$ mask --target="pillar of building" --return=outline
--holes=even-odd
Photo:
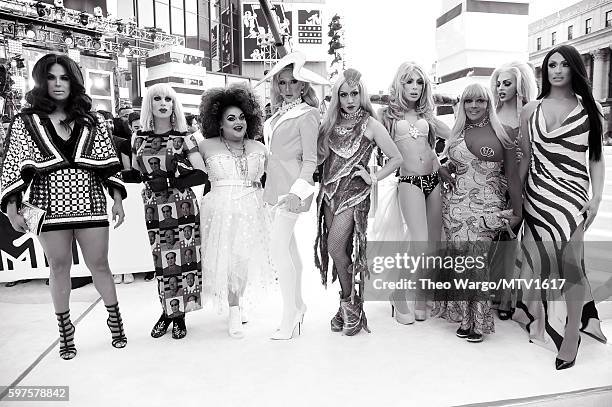
[[[588,52],[584,54],[580,54],[583,60],[589,81],[592,81],[592,72],[593,62],[592,64],[593,57],[592,53]]]
[[[607,48],[598,49],[592,52],[593,58],[593,76],[592,81],[593,93],[595,100],[604,100],[608,98],[609,84],[610,60],[610,48],[606,47]]]

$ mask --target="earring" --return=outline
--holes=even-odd
[[[153,131],[154,129],[154,122],[153,118],[151,118],[149,124],[150,129]]]
[[[174,128],[175,127],[176,119],[176,115],[174,111],[174,109],[170,117],[171,126]]]

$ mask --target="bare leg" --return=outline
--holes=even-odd
[[[109,227],[99,227],[97,228],[75,229],[75,235],[78,243],[82,251],[85,263],[92,274],[94,284],[98,292],[101,296],[105,305],[113,305],[117,303],[117,298],[115,285],[108,261]]]
[[[40,233],[39,240],[50,266],[50,273],[49,284],[54,308],[56,313],[61,313],[69,310],[69,301],[71,289],[70,271],[72,263],[72,252],[73,230],[59,230]]]
[[[441,211],[441,204],[440,183],[429,195],[426,200],[427,234],[428,232],[428,253],[424,254],[429,254],[438,255],[439,243],[441,239],[442,218]],[[426,310],[426,304],[421,305],[418,301],[415,308]],[[430,277],[436,277],[434,276],[430,274]],[[432,270],[427,270],[431,273]]]
[[[338,278],[342,292],[342,298],[347,298],[351,295],[353,287],[352,284],[352,274],[350,270],[351,260],[349,251],[349,247],[352,241],[354,229],[354,209],[348,209],[338,214],[333,215],[330,208],[324,203],[326,223],[331,224],[328,230],[328,250],[338,274]]]
[[[399,183],[399,189],[400,207],[402,214],[410,235],[411,247],[411,252],[419,248],[415,246],[423,246],[428,240],[428,229],[427,208],[424,196],[420,188],[414,185],[406,183]],[[415,310],[415,301],[409,301],[405,305],[398,299],[406,299],[406,292],[396,292],[392,295],[395,300],[395,305],[400,313],[409,314],[413,314]],[[419,309],[421,315],[425,308],[424,302],[419,301]],[[413,272],[418,272],[418,269]]]
[[[562,267],[563,266],[562,277],[566,279],[566,287],[564,291],[567,313],[567,320],[562,344],[559,350],[557,357],[565,361],[571,361],[576,357],[579,338],[579,331],[581,323],[582,310],[585,302],[586,296],[587,285],[585,281],[586,277],[583,273],[581,262],[583,255],[583,245],[578,242],[583,242],[583,227],[581,223],[572,236],[569,245],[563,253]]]

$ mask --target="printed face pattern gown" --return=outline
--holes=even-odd
[[[192,310],[201,308],[202,279],[200,246],[200,220],[198,204],[195,193],[189,188],[182,190],[172,188],[159,192],[154,192],[145,184],[142,194],[146,225],[157,277],[159,297],[166,315],[176,317]],[[188,159],[188,154],[198,151],[197,142],[193,136],[174,131],[162,134],[150,132],[139,133],[134,139],[133,153],[136,154],[138,166],[142,173],[153,177],[176,178],[194,171]]]
[[[584,246],[581,240],[571,238],[587,217],[579,212],[588,200],[589,179],[587,167],[588,136],[590,127],[587,112],[579,99],[576,108],[571,112],[558,129],[548,131],[540,102],[529,120],[529,132],[532,154],[525,190],[524,209],[524,230],[522,242],[521,278],[534,279],[566,279],[566,289],[575,286],[583,286],[582,330],[605,341],[599,333],[599,321],[585,269],[584,258]],[[521,291],[513,318],[527,329],[531,341],[556,351],[560,348],[564,335],[567,313],[565,293],[555,289],[535,289]]]
[[[497,231],[486,228],[482,220],[486,215],[503,210],[506,206],[505,187],[502,175],[502,162],[482,161],[467,148],[463,132],[449,147],[448,155],[450,161],[457,167],[455,188],[442,195],[442,216],[443,232],[448,243],[448,247],[454,256],[484,256]],[[438,297],[432,314],[461,324],[461,329],[471,329],[478,334],[494,333],[494,322],[489,301],[489,293],[478,290],[452,290],[446,294],[450,296],[442,301]],[[487,267],[474,267],[461,274],[448,270],[443,270],[444,278],[468,278],[472,281],[488,281],[489,271]]]

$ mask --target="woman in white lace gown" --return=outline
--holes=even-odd
[[[200,211],[202,244],[201,251],[204,290],[213,300],[220,313],[229,304],[229,335],[238,339],[243,336],[242,327],[245,318],[241,313],[240,304],[249,280],[259,281],[254,277],[258,272],[269,270],[268,238],[270,225],[264,205],[260,180],[265,168],[266,150],[263,144],[252,139],[262,130],[261,110],[255,96],[249,88],[239,85],[226,88],[211,88],[203,94],[200,109],[200,119],[205,139],[198,145],[203,156],[211,185],[211,191],[202,198]]]

